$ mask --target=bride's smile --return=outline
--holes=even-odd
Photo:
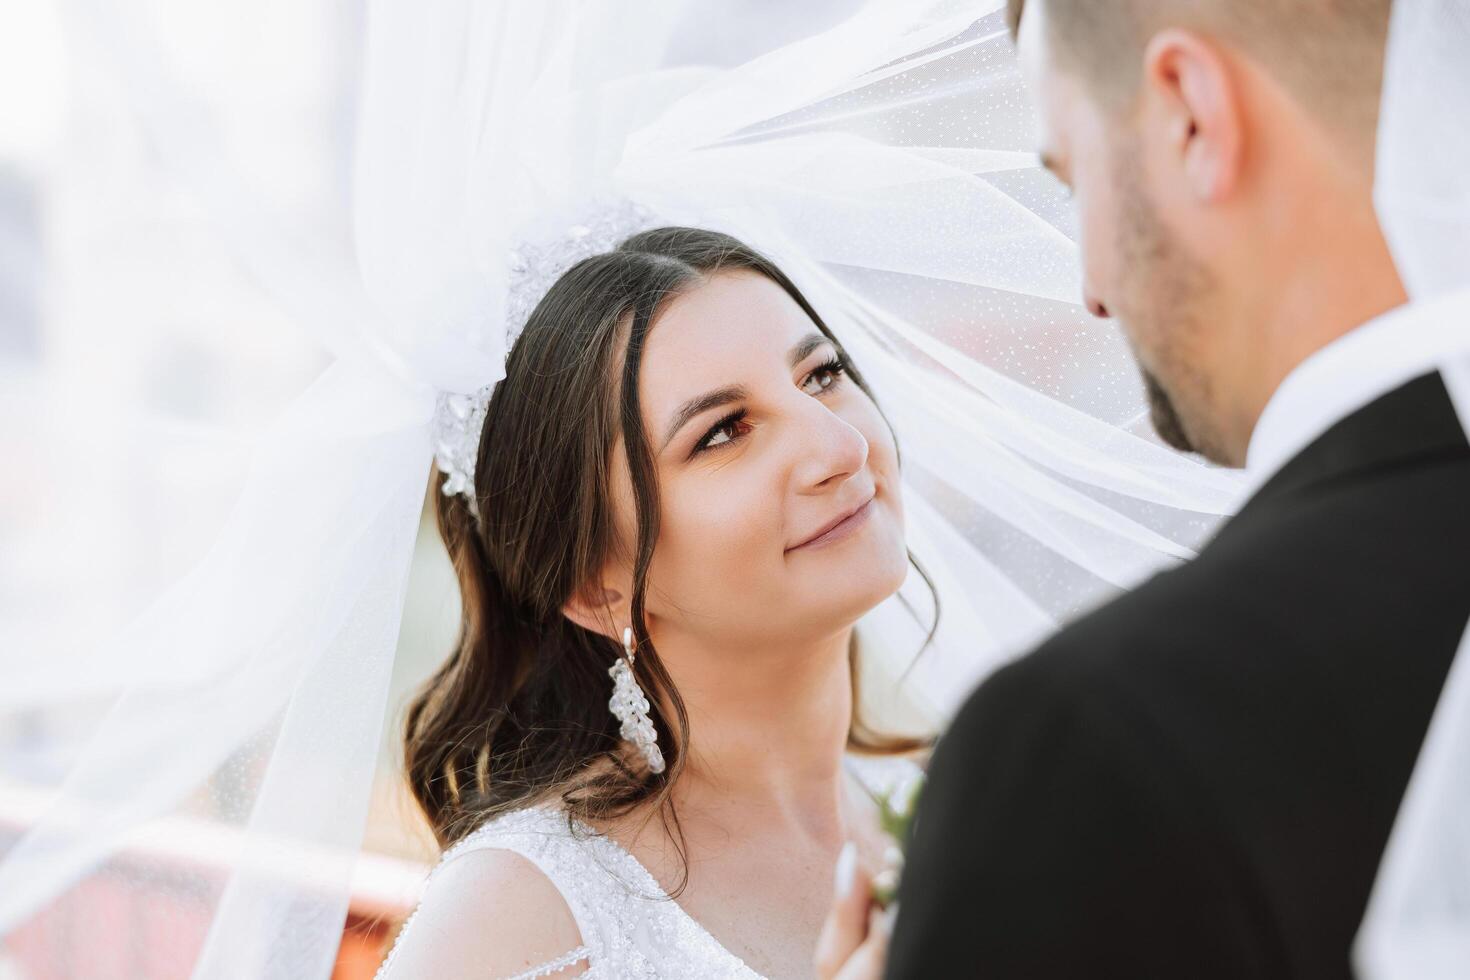
[[[840,516],[816,534],[786,549],[788,553],[806,548],[816,548],[845,539],[867,525],[867,520],[871,513],[869,507],[876,495],[870,495],[854,509]]]

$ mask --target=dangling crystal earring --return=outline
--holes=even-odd
[[[626,657],[618,659],[608,671],[614,682],[613,694],[609,702],[610,711],[620,721],[622,738],[633,743],[643,754],[651,771],[656,774],[663,772],[665,765],[661,751],[656,743],[657,733],[648,714],[650,704],[631,671],[635,653],[633,628],[626,627],[623,634],[623,644]]]

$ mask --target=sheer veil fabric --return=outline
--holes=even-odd
[[[360,846],[392,669],[431,459],[431,416],[439,392],[473,392],[501,376],[508,330],[528,298],[512,293],[511,253],[547,254],[605,210],[631,201],[659,221],[727,230],[773,256],[809,295],[866,375],[895,425],[904,457],[910,543],[934,579],[943,611],[935,643],[919,654],[933,606],[918,577],[861,623],[868,693],[896,718],[939,725],[976,679],[1075,612],[1181,559],[1240,499],[1240,480],[1168,451],[1150,436],[1136,369],[1119,335],[1083,312],[1067,205],[1033,158],[1032,120],[996,0],[849,0],[821,31],[762,37],[762,2],[732,4],[723,16],[698,3],[519,2],[369,0],[366,17],[350,229],[302,222],[234,179],[228,152],[165,54],[150,42],[146,5],[76,3],[70,13],[77,46],[110,74],[169,173],[210,217],[220,240],[332,359],[258,445],[222,532],[203,560],[93,654],[94,674],[14,650],[0,651],[8,717],[62,705],[80,687],[110,704],[92,736],[44,788],[49,804],[0,860],[0,934],[78,899],[87,885],[122,880],[176,879],[210,928],[179,969],[199,977],[323,978],[331,974]],[[222,873],[168,863],[138,842],[160,837],[203,791],[231,830]]]
[[[1461,419],[1470,433],[1470,120],[1454,107],[1470,106],[1470,5],[1461,0],[1394,0],[1380,121],[1375,196],[1381,222],[1414,304],[1435,304],[1445,330],[1460,332],[1465,341],[1440,368]],[[1470,632],[1470,627],[1453,663],[1383,859],[1355,951],[1356,967],[1366,980],[1439,980],[1463,976],[1470,961]]]

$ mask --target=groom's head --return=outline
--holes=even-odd
[[[1043,161],[1074,190],[1080,218],[1086,304],[1096,315],[1119,317],[1143,368],[1156,426],[1166,441],[1225,463],[1241,465],[1254,424],[1276,386],[1305,357],[1362,322],[1402,302],[1404,296],[1372,209],[1373,156],[1390,0],[1010,0],[1010,18],[1041,115]]]

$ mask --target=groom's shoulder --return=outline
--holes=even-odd
[[[1194,560],[1159,575],[1069,624],[1032,652],[997,672],[965,709],[1008,712],[1011,704],[1031,704],[1032,710],[1145,718],[1166,728],[1195,727],[1212,719],[1231,728],[1239,717],[1283,717],[1313,698],[1360,697],[1387,678],[1404,688],[1432,688],[1470,616],[1470,596],[1463,587],[1464,558],[1470,547],[1470,453],[1459,450],[1427,466],[1381,470],[1327,483],[1255,511],[1217,536]]]
[[[1221,658],[1239,652],[1243,614],[1249,619],[1252,602],[1236,588],[1251,585],[1250,569],[1207,559],[1155,575],[1145,583],[1074,620],[1028,654],[1008,666],[1007,682],[1025,688],[1062,690],[1085,697],[1124,693],[1117,688],[1142,688],[1167,675],[1198,676]]]
[[[1440,622],[1458,637],[1470,608],[1462,583],[1470,536],[1470,448],[1460,432],[1438,452],[1313,482],[1263,501],[1253,501],[1241,517],[1227,522],[1195,559],[1159,575],[1065,627],[1035,653],[1033,668],[1091,675],[1102,671],[1200,673],[1203,664],[1230,670],[1295,671],[1301,658],[1336,643],[1353,650],[1372,638],[1424,635],[1433,643]]]
[[[1123,702],[1146,703],[1155,699],[1157,686],[1172,675],[1197,677],[1221,652],[1221,640],[1236,630],[1226,604],[1221,602],[1219,574],[1200,575],[1201,568],[1193,564],[1159,574],[1136,588],[1074,620],[1031,651],[995,671],[970,697],[960,713],[957,726],[963,728],[967,719],[1017,714],[1031,717],[1092,714],[1099,709],[1114,716]]]

